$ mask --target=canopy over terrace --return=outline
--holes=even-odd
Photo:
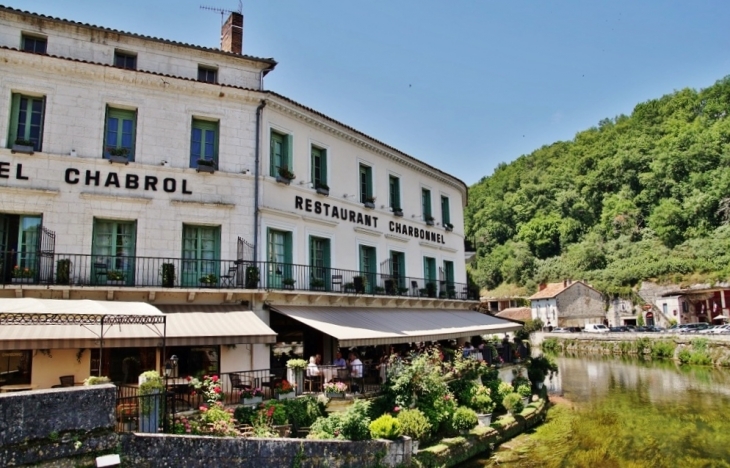
[[[341,347],[365,346],[441,340],[469,337],[476,335],[504,333],[521,329],[523,325],[473,311],[457,310],[407,309],[381,308],[327,307],[271,305],[271,309],[320,331],[337,339]]]
[[[26,298],[0,298],[0,343],[0,349],[18,349],[18,346],[27,346],[29,341],[38,347],[38,340],[46,340],[58,347],[75,346],[78,341],[92,339],[98,343],[101,357],[106,335],[113,325],[138,325],[145,326],[161,340],[164,353],[166,337],[166,317],[160,310],[146,303],[138,302],[111,302],[87,300],[61,300]],[[83,329],[81,336],[73,331],[69,334],[68,329],[60,333],[51,325],[76,325]],[[12,330],[5,325],[23,325],[31,334],[23,333],[23,329]],[[89,333],[90,337],[84,339],[83,334]]]

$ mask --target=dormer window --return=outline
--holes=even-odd
[[[217,83],[217,69],[200,65],[199,64],[198,71],[198,81],[209,83]]]
[[[36,53],[41,54],[45,54],[47,50],[47,38],[43,36],[39,36],[28,34],[23,33],[21,37],[21,50],[28,52]]]
[[[120,68],[131,70],[137,70],[137,58],[136,54],[119,50],[115,50],[114,57],[114,66]]]

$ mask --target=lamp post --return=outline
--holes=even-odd
[[[178,357],[175,355],[173,355],[166,361],[164,370],[165,378],[165,418],[164,422],[165,432],[168,432],[169,427],[168,412],[167,413],[168,405],[168,400],[170,399],[169,384],[169,378],[177,375]],[[174,393],[172,396],[172,413],[173,421],[174,423],[175,410],[175,406]]]

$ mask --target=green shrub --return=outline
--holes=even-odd
[[[694,365],[709,366],[713,364],[712,358],[707,351],[701,350],[699,351],[692,351],[689,361],[689,364]]]
[[[326,415],[325,410],[325,406],[319,402],[317,398],[310,395],[287,400],[284,403],[289,422],[294,425],[296,429],[311,426],[317,418],[321,417]]]
[[[688,348],[684,346],[679,352],[677,356],[677,357],[680,362],[680,364],[688,364],[690,360],[692,354]]]
[[[530,397],[532,393],[531,391],[531,387],[528,385],[522,384],[524,385],[520,385],[517,389],[517,392],[520,396],[524,398],[526,397]]]
[[[509,411],[513,414],[517,414],[521,413],[524,408],[523,401],[522,402],[523,397],[517,393],[510,393],[504,398],[503,402],[503,406]]]
[[[326,417],[320,417],[312,424],[308,438],[313,439],[367,440],[370,435],[369,427],[370,421],[368,414],[370,403],[363,400],[356,400],[346,411],[333,413]]]
[[[707,338],[695,338],[691,340],[691,343],[693,350],[698,351],[707,351],[708,346],[708,342],[709,343]]]
[[[254,419],[257,412],[256,407],[252,406],[238,406],[234,412],[234,418],[241,424],[249,425],[253,425]]]
[[[450,428],[454,431],[460,432],[469,430],[473,428],[478,424],[478,420],[476,412],[470,408],[462,407],[458,407],[451,417]]]
[[[469,404],[469,407],[473,409],[478,413],[486,414],[492,413],[495,407],[495,403],[491,397],[491,390],[484,386],[478,386],[475,391]]]
[[[393,440],[401,436],[402,432],[401,425],[398,419],[395,418],[389,414],[385,414],[370,423],[369,428],[370,434],[373,439],[384,439]]]
[[[557,353],[559,350],[559,342],[557,338],[546,338],[542,343],[541,347],[544,352]]]
[[[430,434],[432,427],[425,415],[419,409],[404,409],[399,412],[397,417],[401,427],[402,434],[410,437],[416,440],[426,440]]]
[[[108,377],[104,376],[91,376],[84,380],[84,385],[86,386],[99,385],[109,383],[111,383],[111,381]]]
[[[652,343],[652,349],[651,353],[653,358],[662,359],[669,359],[673,358],[676,347],[677,346],[675,342],[670,340],[658,340]]]
[[[284,403],[276,400],[269,400],[261,405],[260,409],[258,412],[257,418],[261,419],[264,418],[270,420],[271,424],[278,425],[284,425],[288,423],[288,417],[286,407]]]

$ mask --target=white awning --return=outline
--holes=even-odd
[[[338,307],[325,307],[274,305],[271,309],[307,325],[337,339],[340,346],[346,347],[430,341],[468,337],[476,335],[504,333],[521,329],[522,325],[473,311],[455,310],[409,309]]]

